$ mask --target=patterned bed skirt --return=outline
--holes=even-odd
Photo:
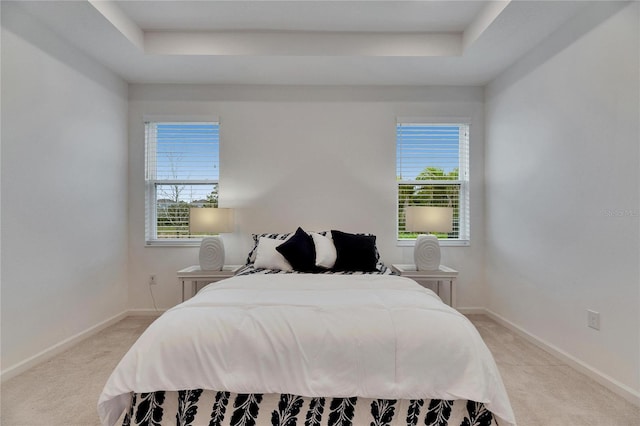
[[[123,426],[142,425],[146,426],[165,425],[252,426],[256,425],[305,426],[327,425],[336,426],[434,425],[441,426],[496,426],[497,422],[483,404],[464,400],[449,401],[432,399],[410,400],[369,399],[365,398],[321,398],[303,397],[286,394],[239,394],[206,390],[187,390],[132,394],[131,406],[123,421]]]

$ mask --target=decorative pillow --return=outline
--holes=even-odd
[[[276,249],[282,242],[282,240],[275,239],[264,237],[259,237],[254,266],[259,268],[288,271],[292,271],[292,268],[290,264]]]
[[[253,237],[254,244],[247,257],[247,264],[252,264],[255,262],[257,250],[259,239],[263,237],[278,240],[283,241],[290,237],[293,234],[289,233],[280,234],[278,233],[264,233],[262,234],[252,234],[252,239]]]
[[[376,239],[375,235],[353,234],[333,230],[331,231],[337,255],[334,270],[341,271],[357,271],[370,272],[376,270],[377,258]]]
[[[307,272],[312,272],[316,269],[315,266],[316,252],[312,237],[308,234],[299,226],[294,235],[276,248],[277,251],[282,254],[296,271]]]
[[[316,255],[315,262],[315,266],[326,269],[330,269],[334,267],[337,256],[335,245],[330,237],[330,233],[326,236],[319,233],[310,233],[313,240]]]

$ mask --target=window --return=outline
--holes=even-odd
[[[189,207],[218,207],[219,157],[219,124],[215,122],[145,122],[145,148],[146,218],[146,241],[148,245],[155,244],[198,241],[201,236],[189,235]]]
[[[416,120],[406,121],[398,121],[397,128],[397,160],[398,210],[397,220],[398,240],[408,242],[415,240],[417,234],[405,231],[405,209],[409,206],[441,206],[453,208],[453,231],[447,234],[437,234],[440,240],[450,240],[452,245],[458,243],[468,243],[470,235],[469,222],[469,162],[468,158],[469,132],[469,125],[457,123],[422,123]]]

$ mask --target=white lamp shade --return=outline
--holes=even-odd
[[[233,210],[228,208],[190,208],[189,229],[191,234],[234,232],[233,215]]]
[[[411,206],[406,208],[406,230],[412,232],[438,232],[447,233],[452,232],[453,226],[453,208],[449,207],[417,206]]]

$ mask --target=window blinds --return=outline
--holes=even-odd
[[[218,197],[219,162],[219,124],[215,122],[146,122],[145,127],[145,169],[147,218],[146,222],[147,240],[148,244],[162,240],[193,238],[189,233],[189,207],[217,207]]]
[[[154,180],[165,181],[206,180],[217,181],[219,177],[219,123],[159,123],[149,122],[145,124],[147,151],[147,180]]]
[[[468,187],[469,171],[468,162],[469,128],[468,124],[422,123],[403,123],[397,123],[397,143],[396,164],[398,188],[398,239],[414,239],[416,235],[405,231],[405,207],[410,206],[433,206],[452,207],[454,211],[453,231],[448,234],[439,235],[439,238],[469,240],[469,218]]]

